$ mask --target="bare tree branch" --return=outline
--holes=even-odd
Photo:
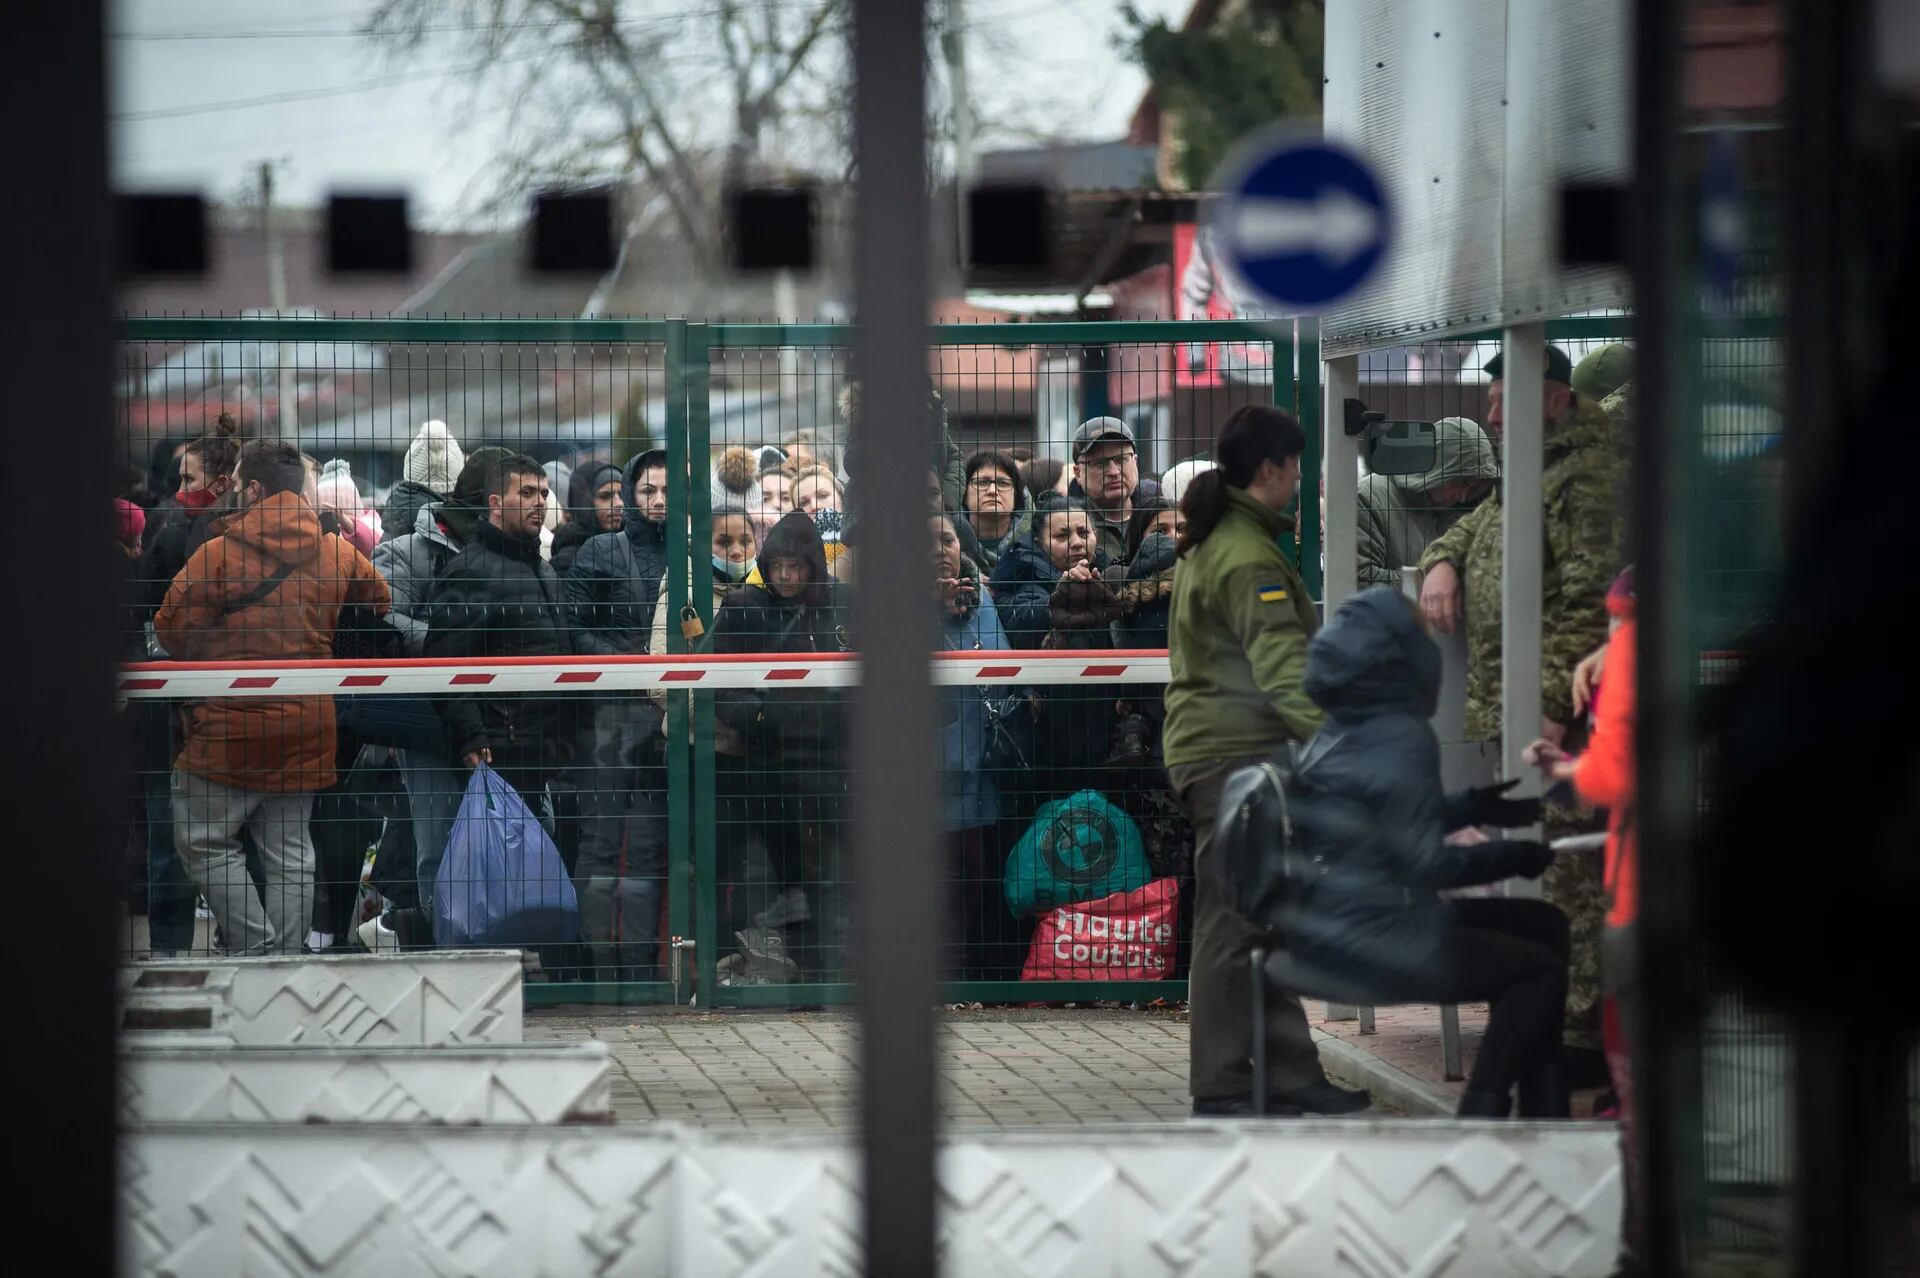
[[[512,140],[495,172],[502,198],[553,177],[628,181],[637,203],[667,211],[692,250],[711,260],[719,242],[714,203],[724,166],[739,174],[761,159],[779,121],[790,117],[808,129],[807,139],[779,138],[782,156],[819,152],[831,165],[844,150],[843,131],[827,115],[839,95],[817,91],[807,72],[828,57],[828,48],[843,31],[846,0],[824,0],[798,9],[788,0],[701,0],[677,13],[610,0],[382,0],[362,28],[395,62],[415,62],[449,46],[475,58],[480,68],[467,82],[471,102],[506,111]]]

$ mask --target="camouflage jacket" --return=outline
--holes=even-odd
[[[1548,429],[1543,445],[1544,542],[1542,624],[1542,710],[1547,719],[1572,725],[1571,676],[1575,664],[1603,643],[1607,635],[1606,591],[1624,563],[1622,507],[1626,476],[1611,421],[1599,405],[1582,402]],[[1427,547],[1419,566],[1425,571],[1442,562],[1451,562],[1462,577],[1469,666],[1465,732],[1469,740],[1498,740],[1501,726],[1501,628],[1502,530],[1500,493],[1496,492]]]

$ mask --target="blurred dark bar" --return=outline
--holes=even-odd
[[[1636,0],[1634,20],[1633,192],[1629,244],[1636,326],[1637,437],[1648,442],[1634,451],[1633,555],[1639,604],[1639,713],[1636,743],[1642,811],[1640,938],[1641,971],[1680,974],[1697,962],[1690,948],[1691,914],[1688,879],[1692,794],[1691,742],[1668,731],[1676,715],[1688,712],[1684,687],[1694,672],[1684,661],[1685,542],[1672,522],[1686,471],[1678,462],[1682,432],[1675,429],[1673,357],[1681,292],[1673,272],[1681,261],[1681,59],[1684,7],[1665,0]],[[1692,1190],[1690,1126],[1682,1119],[1682,1061],[1693,1055],[1695,1024],[1683,980],[1643,981],[1640,998],[1623,1007],[1631,1038],[1646,1202],[1643,1224],[1646,1270],[1651,1276],[1685,1272],[1685,1196]]]
[[[855,373],[861,380],[863,430],[856,430],[852,479],[862,522],[855,625],[863,656],[863,683],[856,702],[853,788],[861,1032],[866,1272],[875,1275],[932,1275],[936,1272],[934,1148],[937,1075],[934,1044],[940,926],[937,904],[935,815],[939,812],[934,702],[927,656],[936,644],[933,607],[927,596],[927,510],[925,488],[905,478],[926,471],[932,431],[927,413],[928,213],[925,137],[925,16],[923,0],[859,0],[855,18],[855,145],[857,169]]]
[[[9,312],[0,346],[0,371],[11,388],[21,477],[2,509],[16,598],[30,601],[3,630],[9,728],[0,752],[12,915],[0,943],[15,984],[8,1012],[18,1030],[6,1064],[6,1094],[15,1099],[8,1132],[6,1208],[15,1238],[41,1237],[58,1249],[57,1269],[74,1274],[112,1273],[116,1249],[114,1023],[116,901],[122,896],[117,841],[124,833],[124,761],[113,701],[118,582],[127,569],[111,534],[111,451],[115,218],[108,190],[103,6],[95,0],[31,0],[8,10],[11,45],[22,54],[1,90],[5,170],[17,177],[0,206],[0,266]],[[55,528],[65,530],[53,554],[46,539]]]

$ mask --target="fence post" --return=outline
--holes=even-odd
[[[664,357],[664,442],[668,455],[667,477],[668,497],[666,592],[655,606],[668,609],[667,641],[669,653],[684,653],[688,646],[676,622],[689,597],[690,584],[686,568],[689,558],[689,456],[685,386],[686,322],[673,321],[666,338]],[[692,758],[690,698],[671,694],[667,699],[667,750],[669,870],[668,895],[670,949],[669,962],[675,1003],[683,1001],[684,950],[679,946],[694,937],[693,904],[697,892],[692,853]]]
[[[686,324],[679,397],[684,406],[688,461],[687,527],[689,551],[669,563],[669,576],[684,579],[683,600],[691,603],[706,626],[712,627],[711,591],[700,586],[711,578],[709,569],[693,567],[697,550],[711,543],[711,330],[704,322]],[[702,1006],[719,1005],[716,966],[719,957],[718,918],[717,797],[715,771],[715,722],[712,692],[693,693],[690,732],[692,783],[691,798],[695,960]],[[669,618],[669,634],[678,634],[678,612]]]
[[[1541,734],[1542,609],[1544,519],[1542,493],[1544,416],[1541,390],[1545,369],[1545,329],[1540,323],[1512,325],[1503,331],[1504,437],[1502,445],[1501,720],[1501,778],[1520,778],[1519,793],[1530,796],[1541,792],[1537,776],[1521,759],[1526,747]],[[1509,895],[1539,897],[1541,890],[1537,880],[1510,881]],[[1537,825],[1517,837],[1541,837]]]
[[[1311,598],[1325,600],[1322,566],[1323,531],[1321,527],[1318,481],[1322,472],[1321,407],[1321,386],[1318,319],[1310,317],[1296,320],[1292,346],[1294,411],[1306,437],[1298,496],[1299,522],[1299,566]],[[1287,407],[1281,400],[1281,343],[1276,339],[1272,353],[1273,387],[1276,405]]]
[[[1358,441],[1345,433],[1344,402],[1360,395],[1358,356],[1349,355],[1326,361],[1324,370],[1323,411],[1319,420],[1326,492],[1325,562],[1323,604],[1327,616],[1357,590],[1357,489]]]

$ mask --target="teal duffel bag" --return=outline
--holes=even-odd
[[[1004,878],[1004,897],[1016,916],[1036,913],[1060,905],[1093,900],[1139,888],[1150,882],[1151,874],[1140,833],[1133,820],[1098,791],[1084,790],[1042,806],[1008,858]]]

